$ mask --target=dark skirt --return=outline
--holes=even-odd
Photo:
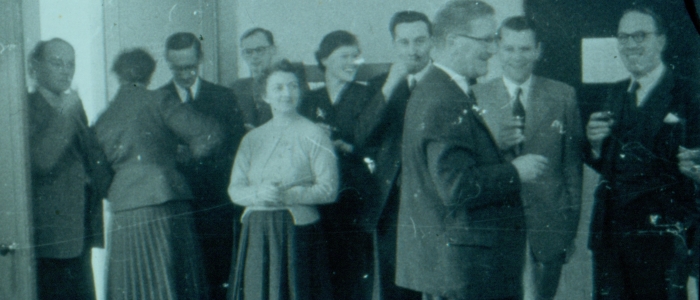
[[[110,239],[108,245],[108,268],[107,291],[108,298],[112,300],[121,299],[204,299],[208,298],[201,262],[201,256],[195,235],[190,204],[186,201],[172,201],[162,204],[124,211],[114,212],[110,226]]]
[[[322,300],[331,299],[329,276],[327,268],[327,260],[323,234],[317,224],[295,226],[291,214],[285,210],[277,211],[252,211],[243,220],[239,250],[236,260],[236,265],[232,268],[229,294],[227,299],[242,300],[300,300],[315,299]]]

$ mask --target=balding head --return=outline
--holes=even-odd
[[[75,53],[73,48],[67,41],[57,38],[46,41],[41,41],[36,45],[31,53],[29,62],[32,74],[38,85],[54,93],[59,94],[70,88],[75,70]]]

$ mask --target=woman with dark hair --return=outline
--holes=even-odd
[[[362,61],[360,57],[361,52],[357,38],[347,31],[335,31],[328,34],[323,38],[315,55],[320,69],[324,72],[325,86],[308,93],[299,111],[303,115],[326,128],[330,135],[339,160],[341,187],[337,203],[322,207],[324,229],[327,233],[329,249],[329,263],[332,273],[331,279],[335,299],[367,299],[372,289],[372,253],[371,235],[362,230],[357,221],[361,201],[371,201],[372,177],[357,148],[356,141],[358,117],[366,106],[369,99],[367,86],[355,81],[355,76]]]
[[[204,118],[189,106],[162,92],[146,90],[155,66],[155,61],[145,50],[137,49],[121,53],[117,58],[112,69],[119,79],[120,89],[108,108],[100,117],[95,126],[97,137],[115,173],[114,178],[108,192],[108,197],[113,215],[109,225],[110,237],[107,247],[108,257],[107,298],[113,299],[208,299],[207,290],[201,264],[201,257],[194,233],[190,204],[187,200],[193,198],[184,178],[176,169],[177,144],[186,143],[195,157],[204,156],[220,143],[221,135],[216,123]]]
[[[281,61],[263,73],[258,81],[260,96],[271,106],[273,119],[250,131],[243,139],[238,149],[228,190],[233,203],[246,207],[240,222],[243,223],[236,266],[232,269],[229,299],[261,300],[266,299],[284,300],[331,299],[325,250],[321,230],[317,224],[320,216],[316,206],[335,201],[338,185],[337,162],[331,141],[323,129],[298,114],[297,107],[301,97],[301,90],[298,77],[293,67],[286,61]]]

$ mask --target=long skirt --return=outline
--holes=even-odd
[[[180,299],[208,299],[201,261],[201,255],[194,232],[194,226],[190,204],[186,201],[171,201],[163,204],[123,211],[115,212],[110,225],[110,239],[108,243],[108,266],[107,295],[110,300],[125,299],[161,299],[165,300]]]
[[[323,235],[319,225],[315,224],[301,226],[295,226],[291,214],[285,210],[278,211],[254,211],[245,216],[243,220],[239,250],[236,260],[236,265],[232,268],[229,294],[227,299],[242,300],[300,300],[315,299],[322,300],[331,299],[329,276],[327,266],[327,256]]]

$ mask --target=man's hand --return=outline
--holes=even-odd
[[[591,114],[586,129],[587,138],[591,145],[592,150],[596,159],[600,156],[603,141],[611,134],[611,129],[614,122],[612,118],[612,113],[608,111],[602,111]]]
[[[387,102],[390,99],[391,95],[395,88],[402,80],[406,80],[406,78],[409,73],[406,64],[401,62],[398,62],[391,65],[388,75],[385,83],[382,88],[382,92]]]
[[[335,148],[342,152],[347,153],[352,153],[354,150],[354,146],[340,139],[333,141],[333,146],[334,144]]]
[[[520,180],[524,183],[534,182],[543,172],[547,166],[549,160],[543,156],[534,154],[526,154],[520,156],[516,158],[511,162],[516,169],[517,169]]]
[[[503,150],[507,150],[525,141],[525,137],[523,133],[523,125],[524,127],[523,118],[516,117],[507,120],[501,125],[501,129],[499,133],[498,138],[499,147]]]
[[[681,146],[678,153],[677,157],[679,161],[678,163],[680,172],[691,179],[700,184],[700,149],[688,149]]]

